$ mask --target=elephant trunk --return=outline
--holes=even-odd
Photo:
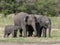
[[[32,23],[32,26],[35,32],[35,36],[37,36],[36,26],[35,23]]]

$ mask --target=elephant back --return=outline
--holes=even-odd
[[[5,32],[9,32],[9,33],[14,30],[14,25],[6,25],[5,28]]]
[[[14,16],[14,25],[21,26],[21,22],[22,24],[25,20],[26,16],[28,16],[28,14],[23,12],[21,12],[17,14]]]
[[[19,19],[20,21],[20,17],[22,19],[26,17],[28,14],[23,12],[19,12],[21,13],[17,13],[14,17],[14,19]]]

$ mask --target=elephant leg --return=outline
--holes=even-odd
[[[32,32],[28,31],[28,37],[32,36],[34,34]]]
[[[7,37],[9,37],[10,33],[9,34],[8,32]]]
[[[38,37],[41,37],[42,31],[42,27],[40,27],[37,31]]]
[[[40,28],[39,33],[39,37],[41,37],[42,32],[42,28]]]
[[[50,38],[51,36],[51,20],[49,19],[48,30],[49,28],[48,35]]]
[[[32,27],[35,33],[34,37],[35,36],[36,38],[37,34],[36,25],[32,24]]]
[[[5,32],[4,37],[4,38],[8,36],[7,35]]]
[[[26,25],[26,30],[28,33],[28,38],[30,35],[29,29],[30,31],[29,25]]]
[[[41,37],[40,34],[40,30],[37,30],[37,37]]]
[[[23,28],[24,36],[25,37],[27,37],[27,33],[26,29],[24,30]]]
[[[37,36],[40,37],[41,37],[41,34],[42,30],[41,29],[43,28],[41,28],[39,23],[36,23],[36,24]]]
[[[32,26],[31,27],[31,37],[33,34],[34,30]],[[37,34],[36,33],[36,35],[37,35]]]
[[[46,37],[46,28],[43,27],[42,31],[43,33],[43,37]]]
[[[6,31],[4,34],[4,39],[6,36]]]
[[[13,37],[17,37],[17,30],[14,30],[12,33]]]
[[[28,37],[30,37],[30,31],[28,31]]]
[[[27,29],[28,33],[28,37],[30,37],[30,32],[29,25]]]
[[[35,36],[38,36],[39,29],[38,28],[38,23],[36,23],[36,25],[37,35]]]
[[[22,37],[22,29],[19,30],[20,34],[19,36]]]
[[[31,25],[29,25],[27,31],[28,29],[28,37],[32,36],[33,34],[33,29]]]
[[[34,33],[30,32],[30,36],[34,35],[32,34]]]
[[[48,27],[49,29],[48,33],[50,34],[48,34],[50,38],[51,37],[51,25]]]
[[[15,37],[14,34],[16,32],[12,31],[12,37]]]
[[[9,37],[10,33],[6,33],[5,32],[4,37]]]
[[[32,31],[28,31],[28,37],[32,36],[33,34],[33,32]]]
[[[33,34],[33,32],[32,30],[30,34],[32,34],[30,36],[34,35]]]
[[[24,32],[24,37],[27,37],[27,33],[26,26],[22,26],[23,34]]]
[[[51,37],[51,29],[49,29],[49,37]]]

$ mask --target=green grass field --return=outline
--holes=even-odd
[[[14,42],[27,43],[31,43],[35,42],[35,43],[39,42],[37,43],[42,42],[50,42],[59,41],[60,43],[60,17],[50,17],[51,21],[52,21],[52,25],[51,38],[50,38],[47,36],[46,38],[40,37],[41,38],[35,37],[28,37],[26,38],[22,37],[12,38],[11,36],[7,38],[5,38],[3,37],[4,33],[4,29],[5,25],[12,24],[13,24],[13,19],[14,15],[9,16],[11,15],[7,16],[6,18],[0,16],[0,42]],[[47,32],[47,34],[48,34],[48,33]]]

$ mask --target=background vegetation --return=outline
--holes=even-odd
[[[40,14],[50,16],[58,16],[58,12],[60,12],[56,9],[58,9],[58,5],[57,7],[55,0],[29,0],[31,1],[27,0],[0,0],[0,13],[4,14],[4,16],[5,16],[12,13],[17,13],[23,11],[24,12],[36,14]]]

